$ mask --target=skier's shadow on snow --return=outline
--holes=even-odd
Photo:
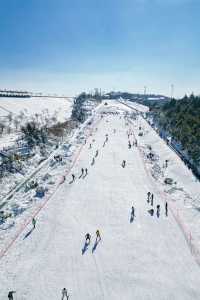
[[[131,214],[130,221],[131,224],[134,220],[134,216],[135,215]]]
[[[92,249],[92,252],[93,254],[96,249],[98,245],[99,241],[95,241],[95,243]]]
[[[101,240],[96,240],[94,245],[92,249],[92,253],[94,253],[100,241]]]
[[[30,236],[34,229],[33,227],[24,237],[23,240],[24,240]]]
[[[82,178],[84,179],[88,174],[86,173]]]
[[[83,254],[87,251],[89,244],[87,242],[85,242],[84,247],[82,249],[82,255],[85,255]]]
[[[68,183],[71,184],[75,181],[73,180],[72,180]]]

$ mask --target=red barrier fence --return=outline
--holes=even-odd
[[[21,234],[25,229],[32,221],[32,219],[36,217],[39,213],[46,205],[53,196],[56,193],[60,186],[61,185],[63,184],[65,180],[63,180],[71,171],[79,158],[85,144],[82,144],[78,150],[76,154],[72,164],[68,170],[67,170],[63,176],[61,181],[59,182],[55,188],[55,190],[47,197],[46,198],[42,204],[36,209],[32,215],[27,218],[14,237],[8,244],[5,248],[0,251],[0,260],[6,255],[8,251],[13,245]],[[92,127],[89,132],[86,138],[86,142],[92,134],[94,127],[98,125],[102,119],[99,119]]]

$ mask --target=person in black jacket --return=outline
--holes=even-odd
[[[8,295],[8,299],[10,300],[14,300],[13,295],[13,294],[17,292],[15,291],[9,291]]]

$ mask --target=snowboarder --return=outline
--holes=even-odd
[[[100,233],[98,229],[96,232],[96,242],[100,241],[101,239]]]
[[[149,203],[150,202],[150,198],[151,194],[149,191],[147,194],[147,202]]]
[[[15,291],[9,291],[8,295],[8,299],[11,300],[15,299],[13,298],[13,294],[17,292]]]
[[[36,219],[34,218],[32,218],[32,224],[34,229],[35,229],[36,223]]]
[[[122,167],[124,168],[126,164],[126,161],[124,159],[122,162]]]
[[[90,244],[91,236],[88,232],[85,236],[86,242],[86,244]]]
[[[157,205],[157,216],[159,219],[160,213],[160,205]]]
[[[65,295],[67,300],[69,299],[69,296],[66,288],[63,288],[62,291],[62,300],[65,298]]]
[[[151,206],[153,206],[154,194],[152,192],[151,197]]]
[[[165,206],[165,214],[167,218],[168,215],[168,203],[166,201]]]

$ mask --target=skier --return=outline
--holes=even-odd
[[[129,150],[131,148],[131,144],[129,140],[128,146]]]
[[[135,145],[137,148],[137,140],[135,140]]]
[[[154,209],[153,208],[149,210],[149,212],[151,215],[152,217],[154,214]]]
[[[81,178],[84,174],[84,170],[85,169],[81,168]]]
[[[90,143],[89,147],[91,150],[92,146],[91,143]]]
[[[91,165],[94,165],[95,161],[95,159],[93,157]]]
[[[85,236],[86,242],[86,244],[90,244],[91,236],[88,232]]]
[[[131,216],[134,220],[135,214],[135,210],[134,206],[132,206],[131,211]]]
[[[76,175],[72,174],[72,182],[76,181],[75,180],[75,176]]]
[[[95,158],[96,157],[98,156],[98,150],[96,150]]]
[[[85,177],[88,173],[88,170],[89,169],[85,168]]]
[[[157,205],[157,216],[159,219],[160,213],[160,205]]]
[[[122,167],[124,168],[126,164],[126,161],[124,159],[122,162]]]
[[[166,201],[165,206],[165,214],[167,218],[168,215],[168,203]]]
[[[154,196],[152,192],[151,197],[151,206],[153,206],[153,204]]]
[[[150,198],[151,194],[149,191],[147,194],[147,202],[149,203],[150,202]]]
[[[66,288],[63,288],[62,291],[62,300],[65,298],[65,295],[67,300],[69,299],[69,296]]]
[[[17,292],[15,291],[9,291],[8,295],[8,299],[11,300],[15,299],[13,298],[13,294]]]
[[[168,165],[168,160],[165,160],[165,166],[167,169]]]
[[[36,219],[34,218],[33,217],[32,222],[33,227],[35,230],[36,223]]]
[[[96,232],[96,242],[100,241],[101,239],[100,233],[98,229]]]

